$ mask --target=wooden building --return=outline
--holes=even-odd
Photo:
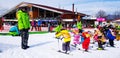
[[[96,19],[98,19],[94,16],[86,16],[82,18],[83,20],[82,19],[83,27],[86,28],[94,28],[96,24],[97,26],[98,23]]]
[[[70,23],[74,21],[74,19],[78,19],[79,20],[83,17],[87,15],[82,13],[76,12],[74,10],[74,3],[72,6],[72,10],[71,11],[69,10],[62,9],[49,6],[47,6],[39,4],[30,3],[26,2],[23,2],[14,7],[10,10],[3,14],[2,15],[3,18],[4,16],[5,20],[3,21],[8,22],[14,21],[17,22],[16,15],[16,13],[20,7],[22,7],[26,8],[30,16],[31,20],[33,19],[37,19],[35,20],[40,19],[44,21],[54,21],[55,19],[55,22],[58,18],[62,18],[61,19],[64,23],[65,25]]]

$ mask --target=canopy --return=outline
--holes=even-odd
[[[101,22],[105,21],[105,18],[97,18],[97,21]]]

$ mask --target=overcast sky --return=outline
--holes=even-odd
[[[0,10],[13,8],[15,6],[20,3],[24,1],[24,2],[28,2],[33,3],[45,5],[54,7],[59,8],[59,7],[62,8],[69,10],[72,10],[72,5],[74,2],[75,6],[75,12],[77,8],[77,11],[83,13],[87,14],[92,15],[96,14],[99,10],[103,10],[107,13],[112,13],[116,11],[120,11],[120,0],[0,0]]]

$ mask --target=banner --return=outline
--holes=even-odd
[[[101,22],[105,21],[105,18],[97,18],[97,21]]]

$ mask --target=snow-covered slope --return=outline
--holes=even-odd
[[[89,52],[84,52],[84,54],[82,50],[76,50],[75,48],[71,47],[71,51],[70,55],[68,55],[61,53],[57,52],[58,49],[58,40],[54,38],[54,33],[49,33],[47,34],[33,34],[29,36],[29,43],[28,41],[29,46],[31,47],[26,50],[21,49],[21,39],[20,37],[4,36],[0,36],[0,49],[2,52],[0,54],[0,58],[120,58],[120,43],[119,41],[115,41],[115,44],[116,48],[108,47],[104,48],[108,50],[103,51],[97,50],[94,49],[96,48],[94,44],[94,47],[89,50]],[[59,41],[60,46],[59,47],[61,47],[61,42]],[[81,49],[81,46],[80,47]]]

